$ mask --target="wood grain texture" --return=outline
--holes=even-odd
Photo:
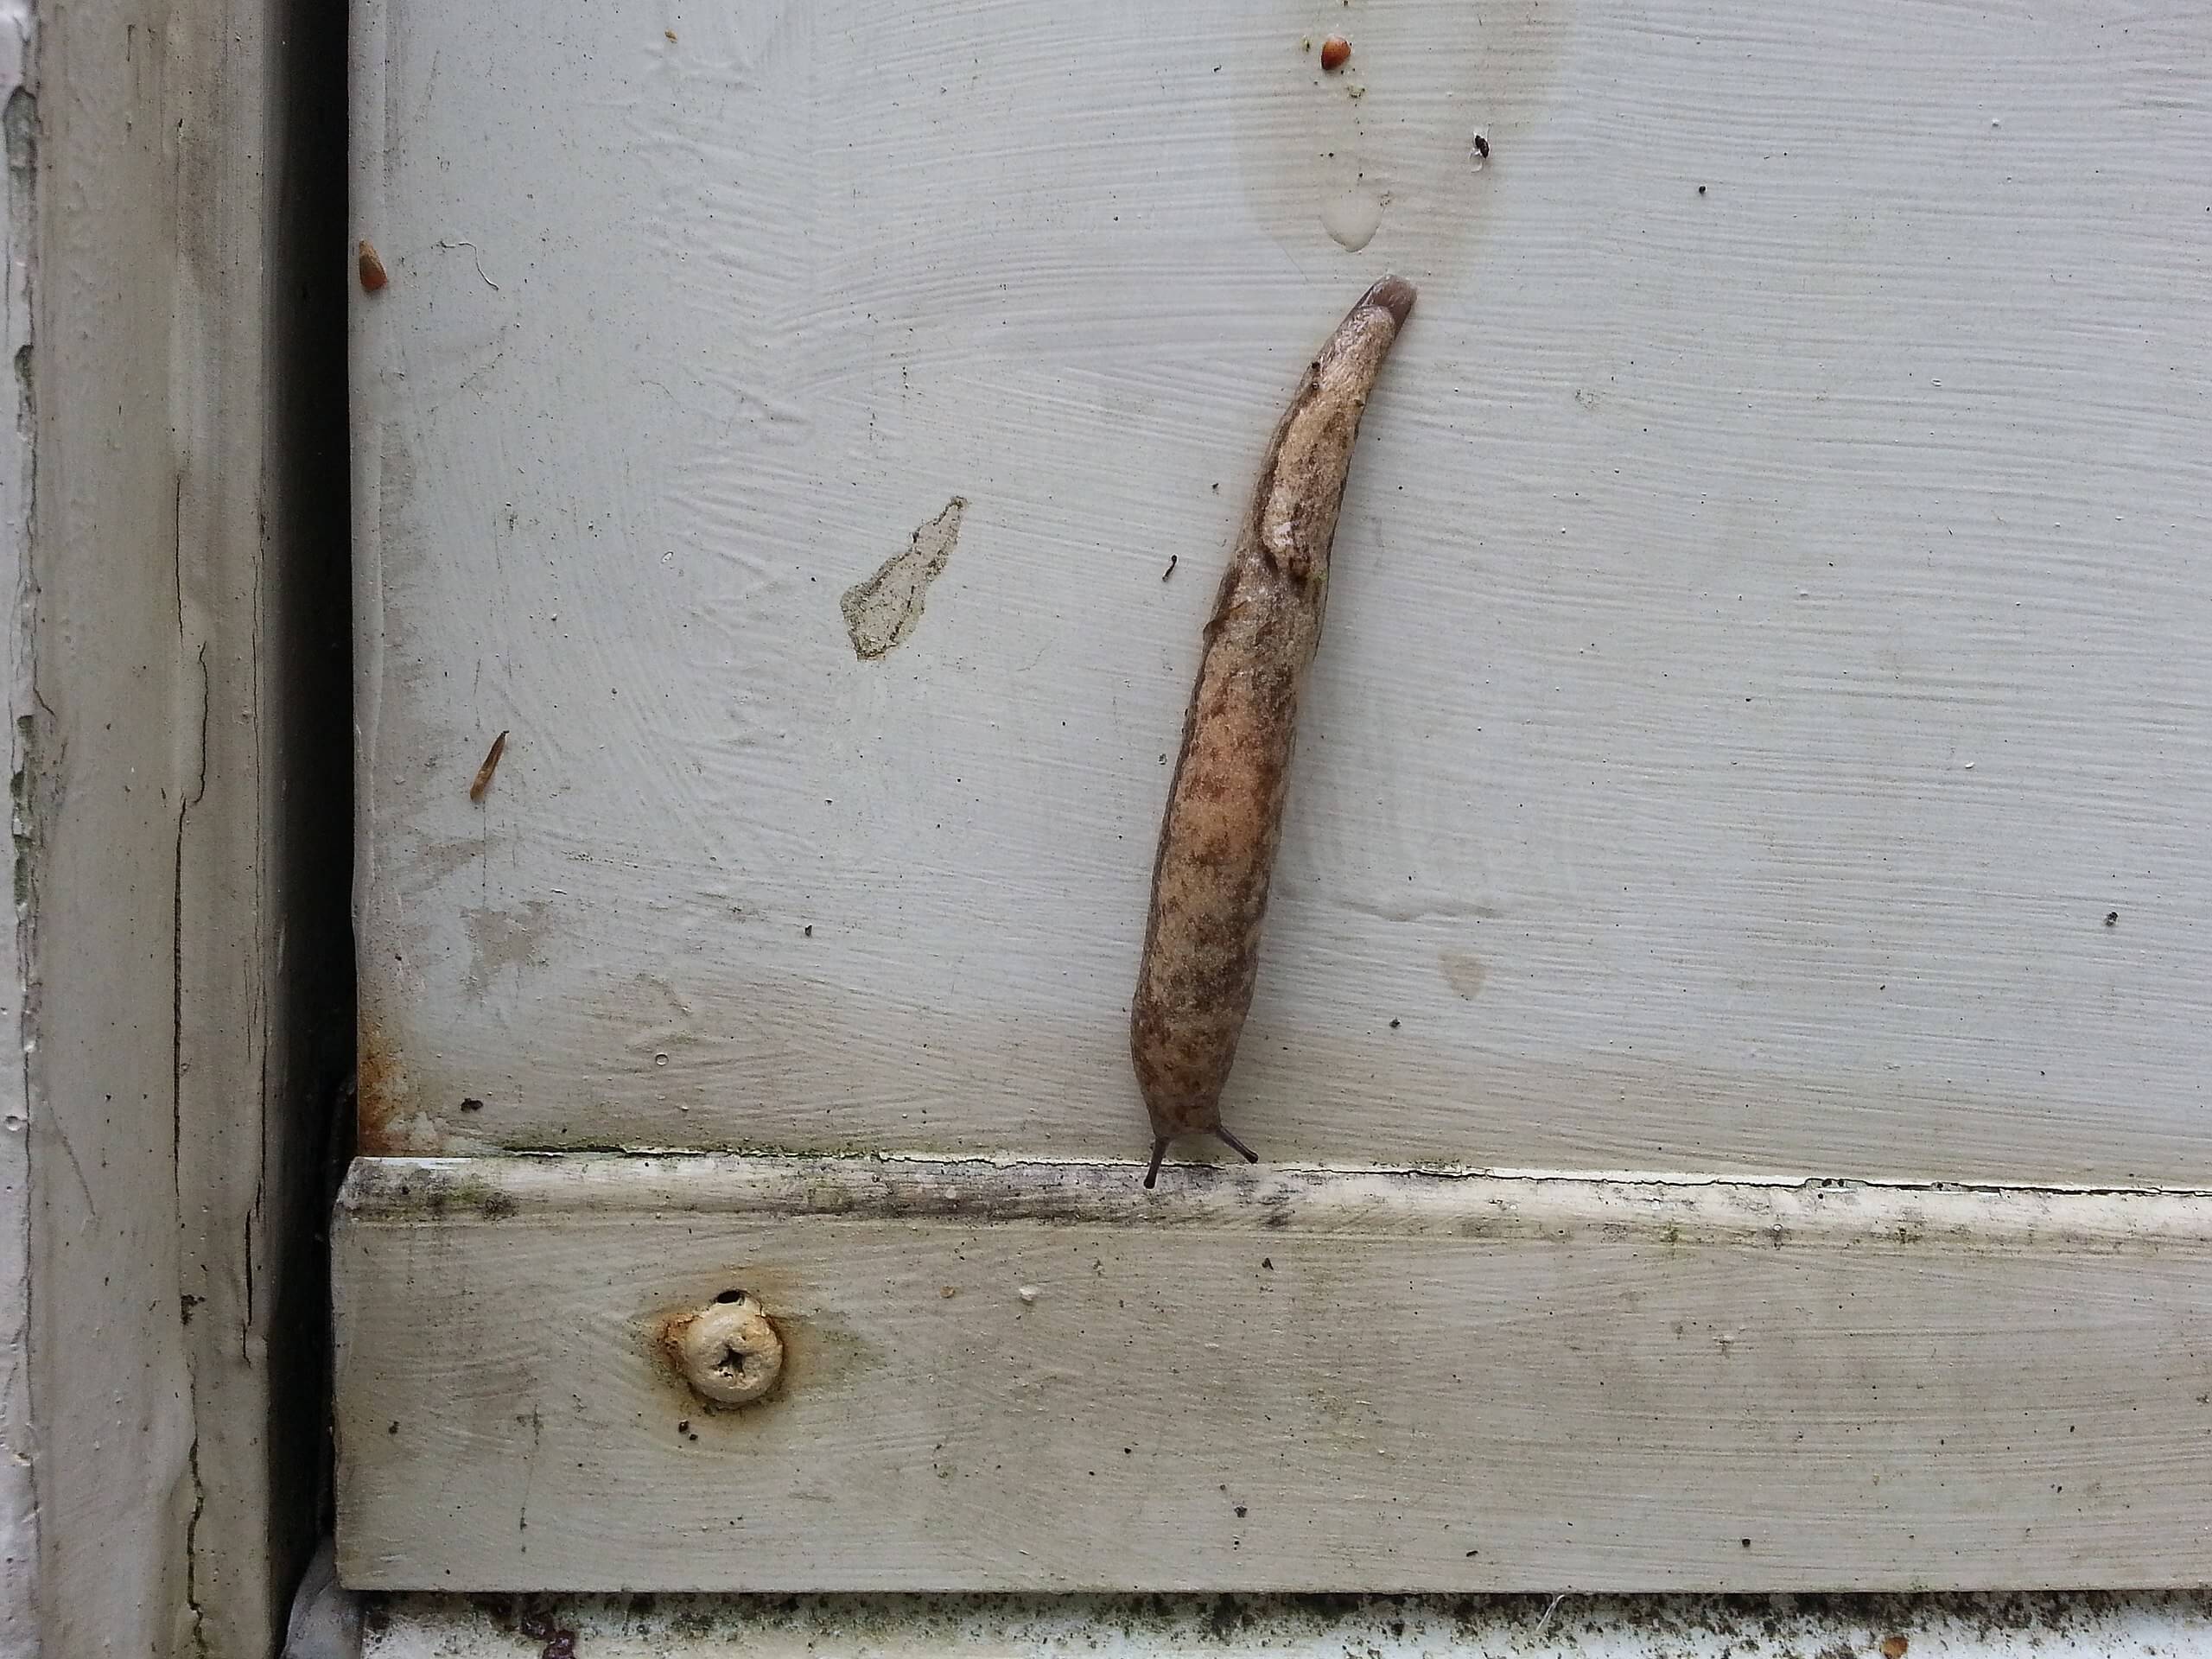
[[[380,0],[362,8],[354,200],[393,280],[355,302],[359,574],[360,930],[371,1141],[386,1149],[718,1147],[1124,1155],[1138,1118],[1122,1045],[1152,845],[1205,611],[1272,418],[1349,291],[1390,268],[1422,293],[1344,507],[1329,632],[1311,683],[1258,995],[1224,1113],[1271,1157],[1333,1162],[2212,1185],[2203,1089],[2212,1071],[2212,732],[2199,664],[2212,628],[2212,15],[2201,7],[1787,5],[1728,17],[1694,4],[1400,4],[1360,17],[1352,68],[1322,78],[1292,16],[1259,1],[1068,10],[986,0],[773,5],[670,23],[658,5]],[[913,634],[876,662],[856,659],[837,602],[957,493],[970,505]],[[1356,257],[1329,238],[1321,213],[1346,191],[1373,191],[1381,228]],[[514,730],[496,791],[476,809],[466,786],[493,732]]]
[[[2212,1478],[2212,1198],[1825,1185],[1656,1185],[1259,1171],[1198,1176],[1145,1198],[1111,1167],[729,1158],[365,1160],[342,1198],[337,1243],[341,1574],[356,1587],[632,1589],[1739,1589],[2196,1584],[2212,1569],[2203,1496]],[[718,1416],[685,1394],[658,1356],[657,1322],[741,1286],[783,1332],[786,1379],[769,1402]]]

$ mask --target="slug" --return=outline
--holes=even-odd
[[[1153,1187],[1169,1142],[1184,1135],[1211,1134],[1254,1163],[1258,1155],[1221,1126],[1219,1103],[1252,997],[1304,676],[1317,647],[1325,605],[1330,552],[1357,427],[1374,381],[1416,298],[1411,283],[1387,276],[1368,289],[1323,346],[1277,426],[1210,621],[1162,823],[1131,1023],[1132,1061],[1154,1137],[1144,1185]]]

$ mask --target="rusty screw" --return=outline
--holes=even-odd
[[[677,1367],[691,1389],[702,1400],[717,1406],[739,1407],[762,1398],[775,1387],[783,1368],[784,1351],[779,1333],[756,1300],[742,1290],[725,1291],[706,1307],[668,1321],[663,1338]]]

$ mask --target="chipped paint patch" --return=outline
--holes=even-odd
[[[938,516],[912,532],[909,547],[886,562],[872,576],[847,590],[840,600],[841,608],[853,647],[861,659],[868,661],[884,655],[907,639],[921,619],[927,588],[944,570],[955,547],[967,501],[955,495]]]

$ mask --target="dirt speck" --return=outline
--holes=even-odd
[[[1902,1634],[1891,1634],[1884,1637],[1879,1643],[1879,1651],[1883,1659],[1904,1659],[1909,1649],[1909,1639]]]
[[[1320,66],[1325,72],[1336,72],[1349,61],[1351,53],[1350,42],[1342,35],[1331,35],[1323,41],[1320,54]]]
[[[864,661],[880,658],[904,641],[920,622],[927,588],[944,570],[955,547],[967,501],[956,495],[936,518],[912,531],[908,548],[886,561],[873,575],[845,591],[839,603],[855,655]]]

